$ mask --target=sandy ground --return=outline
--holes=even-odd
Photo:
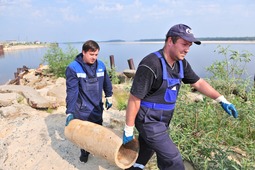
[[[9,51],[22,50],[34,48],[43,48],[48,46],[46,45],[35,44],[31,45],[18,45],[7,47],[6,47],[2,50],[6,51],[4,52]]]
[[[45,111],[39,111],[25,105],[20,112],[8,117],[3,118],[0,114],[0,170],[47,170],[51,169],[58,170],[119,170],[120,168],[110,164],[105,160],[96,156],[90,155],[88,162],[86,164],[79,161],[80,149],[65,138],[64,134],[65,120],[65,108],[61,107],[53,113],[48,113]],[[111,110],[104,113],[105,127],[109,122],[111,114]],[[105,144],[106,148],[107,144]]]

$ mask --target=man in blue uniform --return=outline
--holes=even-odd
[[[204,80],[195,74],[185,57],[189,50],[193,42],[198,45],[202,44],[194,36],[190,27],[184,24],[180,24],[172,26],[166,35],[165,44],[163,49],[150,54],[143,59],[140,63],[134,79],[130,93],[126,115],[126,122],[123,135],[123,144],[127,143],[133,139],[134,124],[139,133],[139,137],[138,138],[140,146],[139,156],[135,164],[128,169],[143,169],[149,160],[155,152],[157,156],[157,164],[160,170],[184,170],[184,166],[180,152],[169,136],[168,132],[168,128],[173,115],[177,98],[181,83],[189,84],[203,94],[219,102],[224,110],[230,115],[236,118],[238,114],[233,104],[229,102],[218,92]]]
[[[108,110],[112,105],[112,101],[111,97],[113,93],[112,90],[112,85],[109,77],[107,73],[106,68],[103,62],[97,59],[100,48],[96,42],[92,40],[88,40],[83,44],[82,51],[79,55],[77,55],[74,61],[70,63],[66,69],[66,91],[67,95],[66,100],[66,115],[67,113],[66,122],[66,127],[72,119],[77,119],[89,121],[98,124],[102,125],[103,121],[102,115],[103,111],[102,93],[104,92],[106,99],[105,106]],[[86,163],[88,159],[89,153],[83,149],[81,149],[80,161]]]

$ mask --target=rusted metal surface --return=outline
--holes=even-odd
[[[110,65],[111,69],[115,68],[114,55],[110,55]]]
[[[135,68],[134,63],[132,58],[128,60],[129,69],[134,70],[135,70]]]
[[[4,46],[2,45],[0,45],[0,56],[3,55],[4,55],[4,48],[3,50]]]

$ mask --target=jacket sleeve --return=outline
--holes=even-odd
[[[105,95],[105,97],[111,97],[113,93],[112,90],[112,84],[108,74],[106,70],[105,71],[104,76],[105,74],[104,78],[104,81],[103,88]]]
[[[68,67],[67,68],[65,73],[66,77],[66,114],[70,113],[74,114],[75,112],[75,106],[77,101],[79,89],[79,80],[77,76],[75,71],[72,68]]]

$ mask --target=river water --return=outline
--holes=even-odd
[[[124,70],[129,68],[128,61],[129,59],[133,59],[134,64],[136,68],[143,57],[150,53],[159,50],[164,46],[163,42],[148,42],[144,43],[138,42],[127,42],[121,43],[117,42],[113,43],[103,42],[99,43],[100,47],[99,59],[106,63],[107,66],[110,67],[110,55],[114,55],[114,59],[116,70],[120,72]],[[240,52],[247,51],[255,55],[255,43],[225,43],[221,44],[217,43],[203,43],[199,46],[194,44],[190,49],[190,52],[187,54],[186,58],[192,66],[193,70],[195,70],[198,75],[202,77],[208,77],[210,74],[206,71],[206,67],[210,66],[213,62],[223,60],[224,56],[220,55],[215,51],[220,44],[223,47],[228,47],[232,50],[236,50]],[[2,55],[0,55],[0,84],[3,84],[12,79],[14,79],[14,73],[19,68],[26,66],[30,68],[38,68],[40,63],[41,65],[44,54],[47,52],[48,48],[33,48],[35,49],[30,49],[11,51],[7,51]],[[247,74],[248,72],[247,78],[253,79],[255,72],[255,60],[252,56],[252,61],[247,64],[246,68]],[[82,47],[82,43],[71,43],[70,45],[80,51]],[[67,44],[61,44],[60,42],[59,46],[65,51]]]

